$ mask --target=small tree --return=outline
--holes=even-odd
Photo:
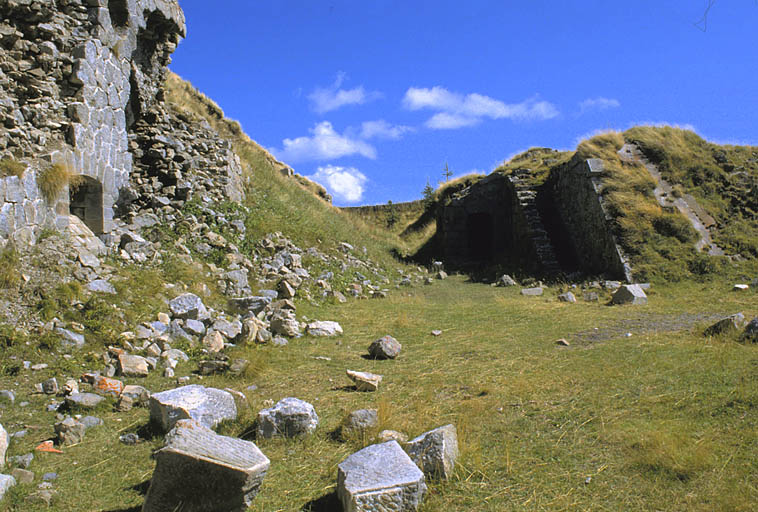
[[[444,169],[442,174],[445,178],[445,182],[449,181],[453,174],[453,173],[449,168],[448,164],[446,161]]]
[[[435,199],[435,192],[434,188],[433,188],[430,183],[428,178],[426,184],[422,192],[423,197],[423,201],[425,209],[431,208],[434,203]]]
[[[393,204],[391,200],[388,200],[387,206],[388,206],[387,216],[386,220],[387,226],[391,228],[398,220],[396,209]]]

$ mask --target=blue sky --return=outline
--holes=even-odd
[[[188,35],[175,52],[170,68],[213,99],[257,141],[299,172],[325,185],[338,205],[374,204],[418,199],[427,180],[436,186],[446,162],[457,177],[472,172],[488,172],[505,159],[534,145],[571,150],[581,138],[603,129],[624,129],[638,123],[667,123],[690,127],[706,138],[721,143],[758,143],[758,0],[717,0],[707,12],[708,0],[566,1],[476,1],[302,0],[238,1],[178,0],[187,17]]]

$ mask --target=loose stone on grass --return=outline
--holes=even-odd
[[[94,393],[73,393],[65,398],[66,404],[87,409],[96,407],[106,399]]]
[[[357,391],[364,391],[369,392],[376,391],[382,380],[383,376],[367,372],[360,372],[351,370],[347,370],[346,372],[349,378],[355,383]]]
[[[4,467],[6,459],[6,454],[9,444],[9,437],[7,432],[4,427],[0,423],[0,467]]]
[[[612,298],[612,304],[616,304],[621,305],[625,304],[638,305],[643,305],[647,304],[648,300],[646,295],[640,286],[636,284],[632,284],[630,285],[623,285],[615,292]]]
[[[558,295],[558,300],[561,302],[572,303],[576,303],[577,301],[575,295],[571,292],[570,291],[563,294]]]
[[[399,354],[402,346],[394,337],[387,335],[372,342],[368,349],[369,355],[375,359],[395,359]]]
[[[192,419],[209,428],[213,428],[222,421],[228,419],[232,420],[237,418],[237,409],[232,395],[225,391],[213,388],[207,388],[200,385],[189,385],[154,394],[149,398],[150,417],[152,422],[158,425],[164,433],[171,430],[180,419]]]
[[[341,427],[341,433],[343,436],[348,436],[352,434],[364,432],[377,427],[379,422],[377,409],[360,409],[351,412],[345,419]]]
[[[740,312],[729,316],[720,320],[709,327],[703,332],[707,336],[712,336],[721,334],[737,332],[746,325],[746,320],[744,314]]]
[[[386,443],[371,445],[351,455],[338,465],[337,493],[344,512],[415,511],[420,507],[426,490],[424,475],[395,440]]]
[[[521,294],[524,296],[542,296],[544,291],[542,287],[534,287],[532,288],[525,288],[521,290]]]
[[[155,454],[156,466],[143,508],[143,512],[161,512],[177,510],[184,512],[196,512],[219,511],[242,512],[248,509],[257,493],[270,465],[269,459],[251,442],[219,435],[203,425],[191,420],[182,420],[167,434],[165,446]]]
[[[320,337],[331,337],[343,334],[343,330],[339,323],[332,321],[314,321],[307,325],[307,334],[311,336]]]
[[[410,457],[424,473],[428,477],[447,479],[451,477],[458,454],[457,433],[454,425],[448,424],[425,433],[408,442],[404,447]]]
[[[301,437],[312,434],[318,426],[319,419],[313,406],[307,402],[293,397],[289,397],[281,400],[273,407],[261,410],[258,414],[256,429],[258,438],[287,437]]]

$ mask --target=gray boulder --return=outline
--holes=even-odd
[[[346,370],[347,375],[355,384],[357,391],[365,391],[369,392],[376,391],[382,380],[383,376],[367,372],[362,372],[350,370]]]
[[[647,304],[648,300],[646,295],[640,286],[636,284],[629,285],[622,285],[613,295],[611,303],[621,305],[625,304],[638,305],[643,305]]]
[[[13,476],[4,474],[0,474],[0,500],[2,500],[7,492],[10,488],[16,485],[16,480]]]
[[[703,332],[707,336],[712,336],[721,334],[737,332],[739,330],[745,325],[746,321],[743,313],[736,313],[720,320],[709,327]]]
[[[261,410],[258,415],[257,428],[257,438],[288,437],[302,437],[313,433],[318,425],[319,419],[312,405],[300,399],[289,397],[281,400],[273,407]]]
[[[572,303],[576,303],[577,301],[575,296],[571,291],[558,295],[558,300],[561,302]]]
[[[307,325],[307,331],[308,335],[316,337],[330,337],[343,334],[343,330],[339,323],[332,321],[314,321]]]
[[[250,296],[248,297],[234,298],[230,300],[233,306],[243,311],[257,314],[264,309],[267,305],[271,303],[273,299],[271,296]]]
[[[395,359],[399,354],[402,346],[394,337],[387,335],[372,342],[368,349],[369,354],[372,358],[379,359]]]
[[[213,428],[222,421],[228,419],[232,420],[237,418],[237,410],[233,396],[225,391],[213,388],[206,388],[200,385],[189,385],[151,395],[149,402],[150,415],[151,421],[158,425],[165,432],[170,431],[175,425],[177,421],[184,419],[192,419],[209,428]]]
[[[65,397],[65,402],[70,406],[74,406],[87,409],[96,407],[105,400],[105,398],[93,393],[73,393]]]
[[[185,293],[173,299],[169,302],[169,307],[174,318],[191,319],[203,321],[207,320],[210,316],[206,307],[197,295],[190,293]]]
[[[377,427],[379,422],[377,409],[360,409],[351,412],[345,419],[341,427],[341,435],[350,435],[354,433],[360,433]]]
[[[92,281],[87,284],[87,289],[92,292],[111,294],[116,294],[117,292],[114,286],[109,282],[105,280],[101,279],[97,279]]]
[[[7,432],[4,427],[0,423],[0,467],[4,467],[6,459],[6,454],[9,444],[9,436]]]
[[[338,465],[337,493],[344,512],[416,511],[421,505],[426,488],[424,475],[395,440],[386,443],[371,445],[351,455]]]
[[[758,317],[751,320],[746,326],[742,336],[743,340],[748,341],[755,343],[758,342]]]
[[[142,511],[147,512],[161,512],[179,510],[183,512],[200,512],[219,511],[242,512],[248,509],[257,493],[270,465],[269,459],[251,442],[219,435],[194,421],[182,420],[167,434],[165,446],[155,454],[156,466]]]
[[[120,374],[127,377],[146,377],[149,373],[149,367],[146,358],[137,355],[133,355],[125,353],[121,353],[118,357],[119,369]]]
[[[71,417],[68,417],[54,425],[54,430],[58,438],[60,444],[69,445],[81,443],[85,435],[86,427],[84,424]]]
[[[517,282],[510,276],[506,274],[505,274],[499,278],[496,282],[496,285],[500,287],[505,287],[516,286]]]
[[[424,473],[428,477],[447,479],[451,477],[458,454],[457,433],[454,425],[450,424],[435,429],[425,433],[408,442],[404,447],[410,457]]]

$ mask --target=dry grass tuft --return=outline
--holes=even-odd
[[[12,243],[8,243],[4,249],[0,253],[0,288],[5,289],[15,286],[20,280],[19,255],[15,247]]]
[[[77,187],[84,181],[82,177],[74,172],[66,165],[59,163],[55,163],[38,175],[37,182],[40,190],[43,196],[48,203],[53,203],[59,196],[66,186],[73,188]]]
[[[26,170],[27,166],[23,163],[10,158],[3,158],[0,162],[0,177],[17,176],[15,177],[21,178]]]

